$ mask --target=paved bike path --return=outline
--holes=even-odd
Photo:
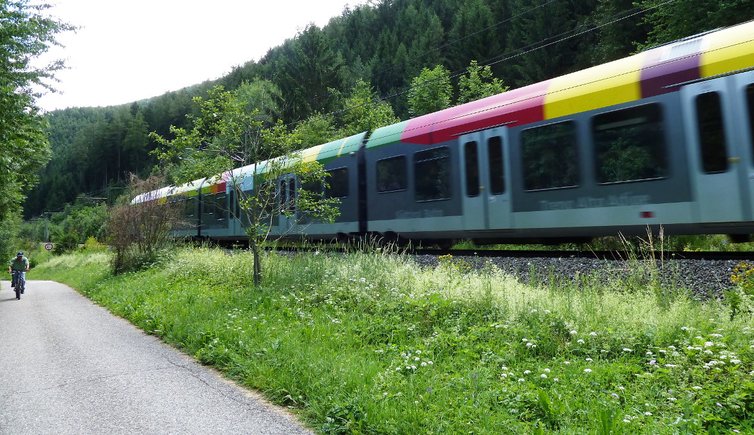
[[[288,414],[264,402],[257,396],[221,378],[214,372],[101,308],[68,287],[51,281],[28,281],[26,292],[18,302],[8,280],[0,283],[0,434],[310,434]]]

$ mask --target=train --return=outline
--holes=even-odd
[[[638,235],[660,228],[667,234],[728,234],[735,240],[746,240],[754,230],[754,21],[689,37],[624,58],[464,104],[305,149],[300,158],[319,162],[330,175],[328,196],[340,198],[338,218],[332,223],[308,221],[295,214],[276,216],[269,231],[273,237],[316,240],[347,239],[366,236],[446,245],[463,238],[480,244],[580,240],[619,234]],[[176,236],[236,242],[245,238],[244,224],[233,210],[238,210],[233,189],[252,189],[256,165],[233,170],[233,176],[215,176],[138,195],[132,202],[181,201],[185,225],[173,230]],[[294,205],[301,185],[293,173],[279,178],[277,188],[282,200]]]

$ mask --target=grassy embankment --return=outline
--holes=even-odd
[[[598,285],[588,277],[549,286],[527,287],[491,267],[477,272],[447,259],[435,270],[422,269],[405,257],[379,254],[266,256],[264,287],[252,288],[250,256],[210,250],[183,250],[160,268],[113,278],[108,272],[107,254],[77,254],[51,258],[34,269],[32,279],[55,279],[74,286],[96,302],[244,384],[261,391],[274,402],[292,408],[311,428],[324,433],[639,433],[750,432],[754,430],[754,326],[750,313],[731,316],[731,308],[716,301],[702,303],[658,287],[646,265],[636,263],[637,278],[630,287],[619,281]],[[642,290],[626,290],[640,281],[646,284]]]

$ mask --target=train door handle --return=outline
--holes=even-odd
[[[737,164],[741,162],[741,158],[737,156],[732,156],[728,158],[728,162],[731,164]]]

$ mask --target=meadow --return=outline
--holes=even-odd
[[[489,265],[478,270],[446,256],[435,269],[419,266],[408,256],[382,252],[358,252],[345,255],[314,252],[295,255],[265,254],[263,286],[252,286],[252,257],[244,252],[231,254],[215,249],[185,248],[148,270],[113,277],[109,271],[109,253],[87,252],[48,257],[34,268],[29,279],[52,279],[67,283],[99,304],[249,388],[262,392],[268,399],[293,411],[307,425],[319,433],[493,433],[592,433],[597,434],[754,433],[754,328],[744,272],[735,306],[720,300],[698,301],[681,289],[627,286],[624,279],[582,276],[576,281],[527,286]],[[652,267],[636,261],[635,268]]]

